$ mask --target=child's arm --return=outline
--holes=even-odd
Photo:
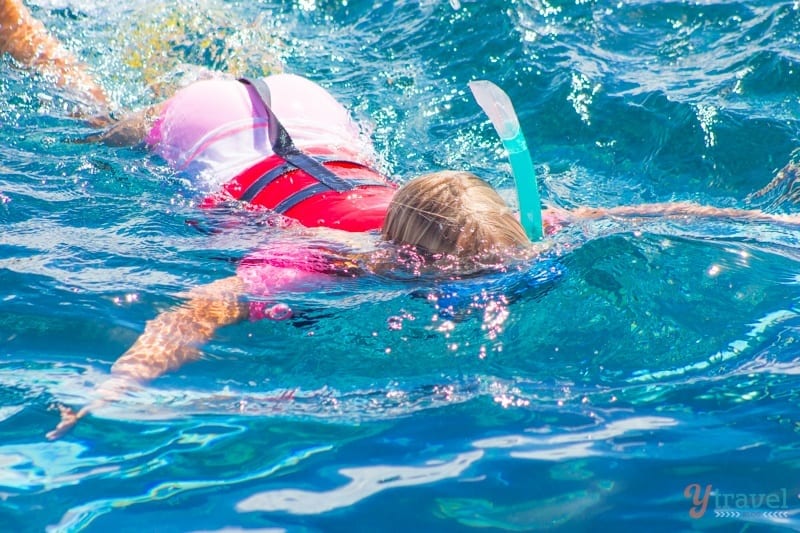
[[[85,65],[66,49],[60,41],[48,31],[40,21],[34,18],[30,12],[20,0],[0,0],[0,53],[8,53],[20,63],[36,69],[46,76],[54,78],[56,84],[72,91],[77,95],[88,97],[92,101],[86,102],[104,111],[108,104],[107,96],[87,70]]]
[[[288,290],[313,290],[329,283],[331,278],[328,274],[287,267],[256,263],[250,267],[241,269],[239,274],[189,291],[187,303],[159,315],[147,324],[145,330],[137,340],[112,366],[110,379],[99,385],[95,392],[95,400],[76,412],[66,407],[61,407],[61,421],[55,429],[47,434],[48,439],[57,439],[68,431],[82,418],[98,407],[118,399],[127,389],[143,384],[198,358],[200,347],[211,339],[217,329],[248,318],[282,320],[291,318],[291,310],[284,304],[274,304],[255,309],[241,297],[253,289],[263,298]]]
[[[762,222],[779,222],[793,224],[800,224],[800,216],[771,214],[758,210],[748,210],[732,208],[723,208],[700,205],[689,202],[667,202],[669,203],[645,204],[607,208],[595,208],[583,207],[575,209],[569,212],[568,219],[572,220],[606,218],[608,217],[633,218],[670,217],[679,218],[690,217],[724,218]]]
[[[187,303],[163,313],[148,323],[140,338],[112,365],[111,378],[99,386],[96,392],[98,397],[92,402],[77,412],[65,407],[61,408],[61,421],[55,429],[47,434],[48,439],[57,439],[69,430],[82,418],[94,409],[118,398],[128,388],[154,379],[199,357],[199,347],[210,340],[217,328],[237,322],[248,316],[248,305],[239,299],[244,290],[242,281],[236,276],[217,281],[191,291]]]

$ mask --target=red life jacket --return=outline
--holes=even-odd
[[[287,132],[269,107],[269,93],[267,85],[261,80],[241,79],[243,83],[253,86],[261,99],[270,124],[269,133],[274,153],[236,176],[223,186],[223,196],[267,208],[296,220],[308,227],[326,227],[356,232],[380,229],[396,187],[376,171],[360,163],[306,154],[297,149]],[[212,206],[218,203],[218,198],[206,198],[203,206]]]

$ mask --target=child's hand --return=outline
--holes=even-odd
[[[98,408],[117,400],[133,385],[130,379],[124,376],[112,376],[96,388],[94,393],[95,397],[90,403],[86,405],[76,412],[73,409],[62,404],[56,404],[61,416],[61,420],[55,428],[46,434],[47,440],[55,440],[63,436],[75,426],[79,420]]]
[[[56,428],[46,434],[46,438],[49,440],[55,440],[61,437],[73,428],[78,421],[78,420],[88,413],[88,409],[83,409],[77,412],[66,406],[60,404],[57,406],[61,415],[61,420]]]

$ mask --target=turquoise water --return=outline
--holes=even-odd
[[[204,357],[86,419],[61,441],[43,438],[59,419],[52,404],[80,405],[152,317],[180,301],[180,291],[233,273],[236,260],[274,232],[265,220],[231,209],[200,213],[194,192],[159,161],[138,151],[73,143],[93,130],[70,116],[71,101],[3,59],[0,90],[0,531],[400,531],[647,530],[777,531],[799,529],[800,456],[797,412],[800,243],[792,226],[724,220],[649,220],[639,225],[591,222],[554,236],[568,273],[546,291],[476,307],[450,320],[400,283],[353,282],[336,293],[291,296],[300,317],[292,322],[246,323],[225,328],[203,350]],[[395,1],[175,3],[169,7],[141,0],[123,7],[97,2],[39,2],[35,13],[90,64],[120,103],[133,107],[155,99],[147,84],[168,85],[193,74],[184,63],[257,72],[274,60],[327,86],[368,126],[386,168],[401,181],[436,167],[470,167],[511,197],[512,179],[502,145],[467,89],[468,80],[489,78],[510,93],[528,138],[545,201],[565,207],[683,200],[784,213],[799,212],[791,168],[769,193],[752,197],[797,157],[800,98],[800,7],[792,2]],[[143,72],[135,58],[149,55],[155,65]]]

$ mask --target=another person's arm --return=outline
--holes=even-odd
[[[92,143],[96,142],[118,147],[133,146],[145,142],[154,123],[160,113],[164,102],[128,113],[115,121],[102,132],[86,137],[78,142],[87,143]]]
[[[104,111],[108,105],[108,99],[104,91],[87,70],[86,65],[65,48],[61,42],[46,29],[42,22],[34,18],[26,6],[19,0],[0,0],[0,53],[8,53],[20,63],[37,70],[46,76],[52,77],[57,85],[69,90],[77,96],[91,100],[85,103]]]
[[[83,99],[87,106],[85,118],[97,126],[111,126],[101,133],[87,138],[83,142],[100,142],[113,146],[133,146],[144,141],[153,122],[160,112],[162,104],[157,104],[125,115],[113,122],[108,115],[109,101],[106,94],[81,61],[65,48],[61,42],[45,28],[42,22],[35,18],[20,0],[0,0],[0,54],[8,53],[21,64],[41,72],[44,76],[52,78],[58,86]]]

